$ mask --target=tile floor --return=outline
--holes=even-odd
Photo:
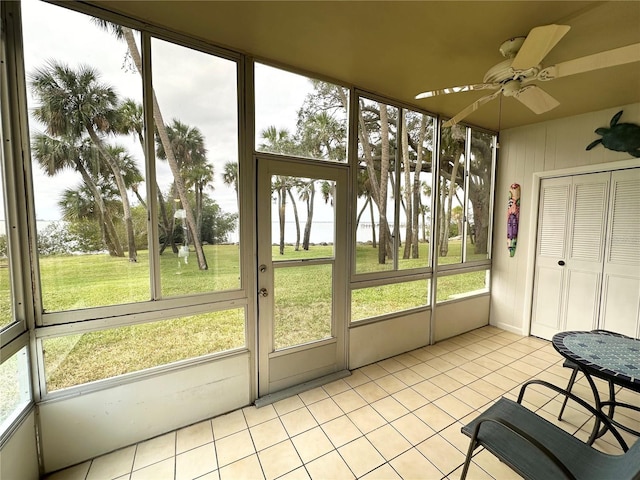
[[[46,480],[105,479],[131,480],[194,479],[208,480],[265,479],[454,479],[459,478],[469,439],[459,432],[461,427],[502,395],[516,399],[520,383],[537,377],[564,387],[571,371],[562,367],[562,359],[549,342],[530,337],[525,338],[489,326],[480,329],[355,370],[351,376],[258,409],[251,406],[127,447],[48,476]],[[587,438],[593,420],[581,411],[568,406],[561,423],[556,420],[561,402],[547,389],[535,388],[527,391],[524,405],[582,439]],[[469,479],[508,479],[519,477],[489,453],[478,449],[468,475]],[[601,450],[616,454],[622,451],[608,433],[594,445]],[[624,391],[618,397],[632,404],[640,404],[640,395]],[[574,392],[588,399],[590,392],[584,382],[577,382]],[[640,430],[640,416],[625,418]],[[634,443],[635,437],[624,435],[628,442]]]

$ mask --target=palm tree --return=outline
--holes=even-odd
[[[237,207],[237,211],[239,215],[240,209],[239,193],[238,182],[239,182],[238,175],[238,163],[229,161],[225,163],[224,167],[224,171],[222,177],[223,183],[227,186],[233,186],[236,195]]]
[[[95,171],[99,155],[95,148],[88,139],[76,142],[68,137],[54,138],[44,134],[35,134],[33,138],[31,147],[33,155],[43,172],[49,176],[53,176],[68,168],[76,170],[81,176],[86,187],[90,191],[97,208],[97,217],[101,227],[104,243],[108,249],[111,256],[124,257],[124,252],[117,235],[110,210],[106,206],[102,190],[98,185],[90,171]]]
[[[134,134],[144,151],[146,147],[144,140],[144,123],[143,108],[141,104],[130,98],[126,98],[120,105],[115,129],[118,133],[125,134]],[[173,241],[173,217],[169,218],[165,200],[159,185],[156,182],[156,188],[160,217],[159,226],[165,239],[163,245],[160,250],[160,254],[162,254],[167,245],[171,244],[175,253],[177,253],[177,249]],[[137,188],[131,187],[141,203],[146,206],[139,194]]]
[[[315,180],[311,179],[301,183],[298,187],[299,198],[306,203],[307,217],[303,237],[303,250],[309,250],[310,237],[312,222],[314,211],[314,203],[316,190],[315,185]]]
[[[114,131],[112,125],[116,122],[118,99],[115,90],[108,85],[99,83],[99,72],[87,66],[80,66],[77,71],[62,63],[50,61],[43,67],[35,70],[31,77],[31,87],[35,96],[39,99],[40,105],[33,110],[34,117],[45,125],[48,134],[54,136],[68,136],[79,139],[85,131],[98,150],[101,156],[111,169],[122,199],[123,211],[128,241],[129,261],[137,262],[137,254],[131,212],[125,183],[116,160],[111,155],[101,136]]]
[[[194,238],[202,239],[201,230],[204,189],[213,181],[213,167],[207,162],[204,136],[197,127],[191,127],[174,118],[171,125],[165,126],[171,147],[187,191],[193,186],[195,196],[196,218],[196,229],[191,232]],[[158,141],[156,149],[157,157],[167,160],[167,153],[162,142]]]
[[[172,173],[174,180],[174,186],[179,199],[185,211],[188,228],[193,232],[197,231],[195,218],[188,201],[187,191],[183,181],[179,167],[170,145],[171,143],[166,130],[165,125],[155,92],[152,89],[153,113],[153,117],[158,137],[166,153],[166,159]],[[93,21],[102,28],[111,32],[119,39],[123,39],[126,43],[131,57],[140,75],[143,76],[142,58],[138,49],[133,31],[130,28],[108,22],[102,19],[94,18]],[[200,270],[207,270],[208,266],[200,240],[197,236],[194,236],[194,246]]]

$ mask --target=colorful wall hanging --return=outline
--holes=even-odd
[[[520,185],[515,183],[510,186],[509,193],[507,220],[507,243],[510,257],[514,257],[516,248],[519,222],[520,200]]]

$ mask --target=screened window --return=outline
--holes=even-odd
[[[206,53],[44,2],[22,2],[23,35],[37,236],[37,270],[42,309],[36,329],[48,392],[245,346],[246,308],[220,311],[219,301],[246,297],[241,284],[239,224],[239,143],[238,60]],[[6,248],[0,248],[0,307],[10,294],[5,270]],[[64,335],[47,330],[49,324],[70,323]],[[151,51],[151,70],[143,68],[143,43]],[[145,106],[142,84],[151,75],[151,86]],[[138,315],[147,315],[153,320],[142,324]],[[183,297],[201,294],[197,302]],[[194,303],[203,304],[194,316]],[[0,230],[0,247],[5,243]]]
[[[45,374],[48,392],[129,373],[181,360],[241,347],[245,346],[244,317],[244,309],[234,309],[182,317],[174,319],[98,331],[45,339],[43,341]]]
[[[235,62],[154,38],[151,43],[153,84],[159,109],[153,113],[158,133],[156,137],[156,163],[159,212],[160,258],[162,293],[164,297],[241,288],[238,222],[239,214],[238,165],[237,66]],[[158,115],[164,119],[164,129],[159,129]]]
[[[419,280],[413,281],[389,284],[353,289],[351,293],[351,315],[352,321],[357,321],[429,305],[429,296],[430,280]]]
[[[5,207],[4,184],[4,170],[3,168],[4,158],[0,152],[0,158],[1,162],[0,167],[0,331],[14,322],[9,258],[9,254],[7,230],[7,219]]]
[[[433,148],[433,119],[426,115],[361,97],[359,101],[358,122],[358,163],[356,233],[356,274],[426,268],[430,266],[428,238],[430,234]]]
[[[255,63],[255,146],[257,151],[289,155],[330,161],[345,162],[347,158],[347,116],[349,101],[349,90],[343,87],[289,72],[262,64]]]
[[[31,390],[29,376],[29,363],[28,359],[27,348],[24,347],[0,364],[0,397],[2,400],[0,403],[0,432],[4,432],[11,424],[25,407],[31,402]]]
[[[495,162],[495,135],[459,125],[441,129],[440,173],[438,183],[438,236],[437,240],[438,272],[444,272],[438,276],[436,297],[439,302],[475,294],[487,292],[489,285],[489,270],[482,268],[490,263],[490,245],[493,185]],[[467,271],[451,274],[454,269],[462,269]]]

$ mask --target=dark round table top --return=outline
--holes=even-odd
[[[625,384],[635,390],[640,388],[640,341],[617,333],[601,331],[565,331],[553,336],[552,343],[555,349],[563,356],[584,367],[588,370],[597,371],[599,377],[610,377],[616,383]]]

